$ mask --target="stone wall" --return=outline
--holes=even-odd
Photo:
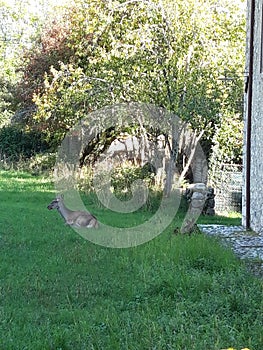
[[[201,214],[211,215],[215,215],[214,207],[215,203],[214,198],[214,190],[211,188],[207,188],[204,183],[197,183],[190,185],[187,189],[185,194],[186,198],[189,203],[189,207],[181,228],[181,233],[190,233],[194,230],[196,222]]]
[[[215,198],[214,189],[210,187],[205,187],[207,186],[203,183],[197,183],[189,186],[186,191],[186,197],[189,204],[190,209],[195,210],[197,214],[198,213],[206,215],[215,215]]]
[[[256,0],[255,17],[255,29],[254,36],[255,40],[254,44],[253,79],[252,109],[251,132],[251,172],[250,179],[251,183],[250,190],[250,208],[251,216],[250,220],[251,228],[257,232],[263,232],[263,161],[263,141],[262,137],[263,133],[263,101],[262,97],[263,85],[263,79],[262,42],[262,20],[263,5],[261,0]],[[246,136],[247,130],[246,126],[247,112],[247,93],[245,96],[245,114],[244,153],[243,192],[242,222],[245,226],[246,220],[246,207],[247,203],[246,192],[246,145]],[[250,1],[248,1],[247,49],[246,56],[247,57],[245,71],[248,72],[249,62],[249,41],[250,15],[249,11],[250,5]]]

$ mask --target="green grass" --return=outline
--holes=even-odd
[[[111,249],[92,244],[64,225],[58,213],[45,209],[55,194],[51,182],[47,179],[14,172],[1,172],[0,189],[1,194],[0,239],[0,349],[69,350],[95,350],[137,350],[196,349],[217,350],[232,346],[237,349],[247,347],[252,350],[263,350],[262,321],[262,281],[249,274],[241,262],[236,259],[231,251],[222,248],[215,239],[199,234],[190,235],[173,235],[173,229],[183,218],[183,212],[178,213],[173,224],[155,239],[138,247],[126,249]],[[119,226],[128,226],[122,216],[97,208],[94,204],[92,209],[99,218]],[[202,218],[200,219],[226,224],[237,223],[240,218]],[[133,223],[139,222],[142,216],[151,214],[138,212],[130,216]]]
[[[227,226],[231,225],[240,226],[241,224],[241,219],[242,217],[240,213],[234,212],[230,212],[232,213],[226,213],[226,215],[225,216],[221,214],[222,215],[208,216],[202,216],[198,219],[198,223],[203,224],[214,224],[227,225]]]

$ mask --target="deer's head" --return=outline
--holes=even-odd
[[[59,209],[59,205],[63,200],[63,196],[61,195],[59,195],[46,207],[50,210],[55,209]]]

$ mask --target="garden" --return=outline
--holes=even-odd
[[[218,238],[209,236],[199,231],[198,224],[241,225],[241,214],[236,212],[205,216],[202,210],[193,216],[185,192],[194,183],[209,183],[216,171],[226,164],[241,167],[243,138],[242,99],[243,94],[245,37],[245,8],[243,0],[228,2],[181,0],[94,1],[90,0],[37,2],[33,0],[1,1],[0,16],[0,142],[0,350],[201,350],[263,350],[263,288],[262,279],[249,271],[245,262],[237,258],[231,249],[223,246]],[[59,194],[70,210],[84,210],[96,216],[98,228],[73,227],[73,221],[63,219],[57,210],[48,210],[50,204]],[[181,231],[187,217],[191,229]],[[195,201],[201,201],[198,193]]]

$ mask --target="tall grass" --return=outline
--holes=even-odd
[[[164,349],[186,350],[195,349],[217,350],[232,346],[237,349],[248,347],[252,350],[261,350],[263,346],[262,323],[262,281],[249,274],[241,262],[237,260],[230,250],[223,249],[216,240],[200,234],[190,236],[174,235],[172,230],[183,220],[183,212],[178,213],[173,224],[155,239],[138,247],[126,249],[111,249],[95,245],[77,235],[73,230],[65,226],[57,213],[45,208],[54,195],[52,184],[48,179],[12,172],[1,172],[0,231],[0,349],[68,350],[95,349],[159,350]],[[98,217],[117,226],[128,225],[126,218],[93,205],[91,209]],[[151,213],[137,212],[128,216],[133,223],[139,222],[142,216]],[[213,218],[213,222],[236,223],[235,219]]]

